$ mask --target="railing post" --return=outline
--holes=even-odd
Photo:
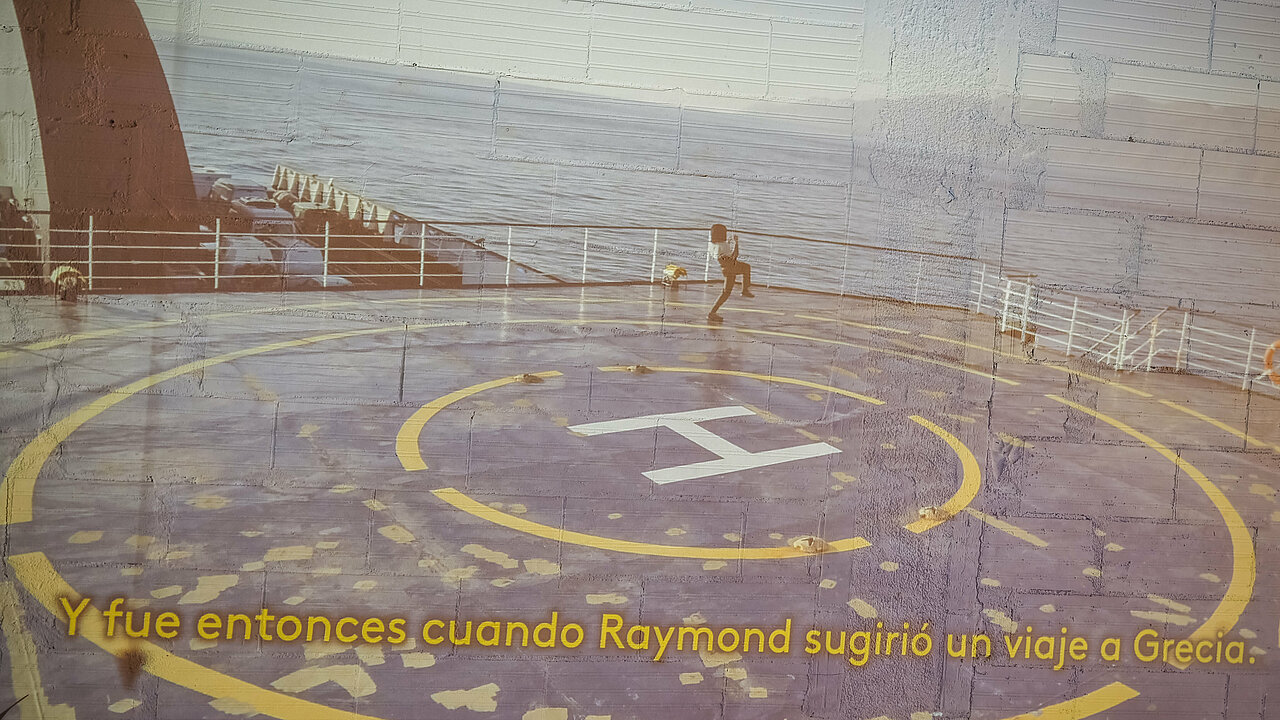
[[[1007,279],[1005,287],[1001,310],[1000,323],[1000,332],[1005,332],[1008,328],[1007,317],[1008,319],[1008,311],[1012,289],[1012,280]]]
[[[1072,350],[1075,333],[1078,311],[1079,298],[1074,296],[1072,312],[1069,324],[1065,355],[1069,358]]]
[[[1187,370],[1187,363],[1189,359],[1190,343],[1190,328],[1191,318],[1189,310],[1184,312],[1184,317],[1175,364],[1175,369],[1180,372]]]
[[[1152,321],[1149,342],[1148,354],[1146,364],[1146,371],[1151,371],[1156,350],[1156,344],[1158,337],[1158,328],[1159,322],[1158,317]]]
[[[581,278],[580,280],[581,284],[585,284],[587,273],[588,250],[589,234],[589,228],[584,228],[583,256],[582,261]]]
[[[1249,344],[1244,369],[1244,376],[1242,384],[1242,390],[1248,390],[1252,380],[1251,373],[1251,365],[1254,354],[1255,347],[1256,329],[1251,328],[1249,332]]]
[[[509,225],[506,246],[506,261],[504,285],[509,287],[512,261],[512,251],[513,227]]]
[[[326,220],[324,228],[324,238],[323,257],[322,261],[323,265],[322,271],[323,275],[322,286],[327,288],[329,272],[330,236],[330,222]]]
[[[94,287],[94,237],[95,233],[94,216],[90,214],[88,222],[88,241],[87,245],[88,249],[88,287],[91,291]]]
[[[1023,302],[1023,310],[1021,326],[1021,340],[1025,342],[1027,335],[1029,323],[1030,309],[1032,290],[1032,285],[1027,282]]]
[[[976,299],[975,312],[977,314],[981,314],[983,306],[983,302],[985,289],[985,282],[986,268],[985,263],[980,265],[980,275],[977,301]]]
[[[420,225],[420,251],[419,274],[419,284],[420,288],[424,287],[425,281],[426,238],[426,224]]]
[[[710,232],[708,232],[708,237],[704,262],[704,282],[709,280],[709,266],[711,255],[715,248],[714,244],[710,241]]]
[[[221,218],[215,218],[214,259],[214,290],[219,289],[220,283],[221,236]]]
[[[1124,355],[1128,339],[1129,312],[1127,308],[1123,310],[1122,319],[1119,331],[1119,336],[1117,340],[1115,360],[1113,366],[1118,370],[1123,369]]]
[[[650,284],[654,283],[656,279],[656,270],[658,246],[658,231],[655,227],[654,232],[654,238],[652,248],[651,263]]]

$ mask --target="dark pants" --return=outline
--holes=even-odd
[[[749,264],[733,259],[725,258],[720,260],[723,275],[725,280],[723,290],[710,312],[714,314],[722,307],[732,293],[737,275],[743,275],[743,293],[750,291],[751,275],[751,269]]]

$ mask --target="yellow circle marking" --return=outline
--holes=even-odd
[[[73,431],[98,414],[139,391],[180,374],[260,353],[355,335],[402,331],[406,326],[329,334],[251,348],[188,364],[137,381],[99,400],[111,400],[89,412],[93,402],[48,428],[26,446],[9,467],[0,485],[0,523],[30,522],[34,483],[53,449]],[[144,669],[177,684],[214,697],[236,697],[254,705],[261,713],[284,720],[306,720],[329,717],[327,708],[287,695],[265,690],[175,656],[191,672],[165,670],[149,662]],[[75,594],[39,551],[9,558],[24,586],[52,612],[56,593]],[[1137,696],[1136,692],[1120,683],[1114,683],[1072,700],[1043,709],[1058,711],[1063,720],[1088,717]],[[788,333],[739,328],[739,332],[782,336],[843,345],[892,354],[950,367],[1012,385],[1019,383],[961,366],[879,348]],[[1247,570],[1250,590],[1256,575],[1256,561],[1251,542],[1239,543],[1233,531],[1233,559],[1238,570],[1242,565],[1240,550],[1247,549]],[[705,329],[721,329],[706,325],[649,321],[612,321],[620,324],[665,325]],[[1150,394],[1101,378],[1094,378],[1145,398]],[[409,325],[407,329],[465,325],[461,322]],[[54,340],[54,346],[101,335],[89,334]],[[513,321],[518,322],[553,322],[572,324],[576,321],[548,320]],[[89,638],[101,647],[106,638]],[[367,716],[354,716],[355,720],[378,720]],[[1238,513],[1226,502],[1235,518],[1240,519]],[[1069,370],[1051,365],[1040,365],[1054,369]],[[1242,575],[1233,572],[1233,583]],[[1008,720],[1021,720],[1021,715]]]
[[[1055,395],[1045,396],[1109,424],[1155,450],[1192,478],[1213,504],[1228,530],[1232,545],[1233,565],[1232,578],[1222,599],[1208,620],[1188,638],[1194,641],[1217,639],[1217,633],[1226,634],[1234,627],[1251,599],[1256,578],[1256,555],[1249,529],[1226,495],[1197,468],[1188,461],[1158,441],[1119,420],[1082,405]],[[1185,669],[1186,665],[1172,664]]]
[[[434,495],[455,508],[489,522],[544,539],[628,554],[700,559],[739,560],[780,559],[813,556],[812,552],[788,546],[765,548],[716,548],[667,545],[615,539],[558,528],[502,512],[473,499],[454,488],[444,488],[433,491]],[[517,382],[523,376],[511,376],[475,384],[437,398],[416,411],[402,426],[397,434],[397,453],[403,467],[410,471],[426,469],[428,465],[421,454],[419,437],[427,422],[448,405],[486,390]],[[920,519],[904,527],[912,532],[919,533],[941,524],[968,505],[976,496],[981,483],[981,471],[976,459],[968,448],[954,436],[921,416],[910,416],[913,420],[943,439],[960,457],[964,471],[961,489],[940,508],[945,512],[937,519]],[[651,371],[735,376],[832,392],[876,405],[884,405],[884,401],[831,386],[798,379],[739,371],[684,367],[649,367]],[[868,547],[871,543],[860,536],[829,542],[822,552],[844,552]],[[628,371],[623,365],[598,368],[606,373]],[[559,376],[560,372],[537,373],[541,377]]]

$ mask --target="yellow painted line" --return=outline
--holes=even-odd
[[[813,557],[812,553],[789,546],[766,548],[719,548],[664,545],[615,539],[580,533],[546,525],[502,512],[473,499],[453,488],[443,488],[431,492],[439,498],[453,507],[476,517],[507,528],[560,543],[568,543],[616,552],[652,556],[703,559],[735,560],[744,559],[776,559],[802,557]],[[868,547],[872,544],[861,536],[830,542],[824,552],[844,552]]]
[[[614,304],[634,304],[709,309],[712,305],[674,301],[668,301],[657,298],[650,300],[637,300],[606,298],[524,298],[530,302],[556,302],[601,304],[605,303]],[[784,311],[769,310],[735,307],[723,307],[723,311],[777,315],[787,315]]]
[[[1036,535],[1017,526],[971,508],[965,508],[966,512],[982,521],[1007,534],[1041,548],[1049,547],[1049,543]]]
[[[410,471],[426,470],[428,466],[421,453],[419,437],[427,422],[441,410],[450,405],[474,394],[520,381],[522,375],[514,375],[476,384],[445,395],[426,404],[413,413],[402,425],[397,433],[396,444],[396,453],[405,470]],[[531,374],[541,378],[547,378],[561,376],[560,372],[550,371]]]
[[[1256,578],[1256,554],[1249,529],[1226,495],[1195,466],[1161,443],[1126,424],[1090,408],[1054,395],[1046,395],[1051,399],[1103,421],[1154,449],[1192,478],[1209,499],[1220,515],[1229,533],[1232,545],[1233,565],[1232,578],[1222,599],[1208,620],[1188,638],[1193,641],[1216,640],[1218,632],[1224,635],[1235,626],[1251,599]]]
[[[1029,361],[1026,357],[1002,351],[995,348],[929,334],[919,333],[918,337],[945,343],[963,346],[987,352],[991,352],[1004,357],[1019,360],[1025,363],[1088,379],[1107,385],[1113,386],[1126,392],[1146,398],[1152,398],[1154,395],[1113,380],[1075,370],[1059,365]]]
[[[730,329],[738,333],[788,338],[855,348],[901,357],[920,362],[937,365],[986,378],[994,381],[1013,386],[1020,385],[1017,381],[1004,379],[987,372],[957,364],[904,352],[850,342],[784,332],[731,326],[714,326],[702,324],[684,323],[661,320],[649,321],[610,319],[598,319],[594,322],[606,323],[716,330]],[[571,324],[575,321],[555,320],[561,324]]]
[[[940,507],[941,513],[938,519],[919,519],[903,527],[909,531],[918,534],[942,524],[968,506],[976,496],[981,486],[981,469],[976,458],[968,447],[956,437],[927,419],[917,415],[911,415],[911,420],[931,431],[949,445],[961,460],[963,473],[960,489]]]
[[[16,354],[18,350],[25,351],[40,351],[87,340],[117,335],[136,330],[175,325],[184,322],[183,318],[166,320],[148,321],[99,330],[60,336],[47,340],[39,341],[20,346],[15,351],[0,351],[0,359]],[[240,315],[260,314],[290,310],[355,305],[359,303],[348,301],[294,306],[281,306],[252,310],[223,312],[202,316],[206,318],[219,318]]]
[[[106,623],[99,609],[91,604],[78,619],[77,635],[117,657],[129,651],[141,651],[146,657],[143,670],[159,678],[215,699],[233,699],[251,708],[258,713],[282,720],[379,720],[374,717],[336,709],[270,690],[239,680],[176,655],[151,642],[125,639],[122,631],[115,637],[106,636]],[[54,568],[42,552],[33,552],[7,558],[17,578],[38,601],[56,617],[60,617],[62,612],[58,598],[66,596],[78,602],[81,597]]]
[[[1077,698],[1076,698],[1031,712],[1011,717],[1005,720],[1079,720],[1087,718],[1110,709],[1139,696],[1139,692],[1119,682],[1115,682]]]
[[[648,369],[658,372],[694,373],[744,377],[769,382],[794,385],[830,392],[853,398],[875,405],[884,405],[885,401],[832,386],[781,376],[760,374],[742,371],[722,370],[692,367],[679,367],[655,366]],[[629,370],[627,366],[605,366],[597,369],[606,372],[624,372]]]
[[[1168,400],[1159,400],[1160,403],[1189,415],[1214,426],[1245,441],[1246,445],[1250,443],[1259,446],[1269,448],[1280,454],[1280,446],[1256,438],[1240,430],[1190,408]]]
[[[458,302],[495,301],[506,301],[511,299],[505,296],[476,296],[472,297],[425,298],[389,299],[391,300],[369,300],[369,304],[424,304]]]
[[[802,314],[795,314],[794,317],[802,319],[826,322],[833,322],[848,326],[864,329],[877,330],[881,330],[899,334],[911,334],[911,331],[879,325],[861,323],[834,318]]]
[[[405,325],[324,334],[296,340],[283,341],[235,351],[213,357],[184,364],[168,370],[148,376],[108,393],[86,404],[44,430],[23,448],[7,469],[0,485],[0,522],[5,525],[29,522],[32,518],[33,491],[37,478],[54,449],[81,426],[98,415],[143,390],[185,374],[242,358],[284,349],[300,347],[329,340],[405,331]],[[442,322],[407,326],[411,330],[462,325],[462,322]]]
[[[20,351],[39,351],[61,346],[85,340],[115,335],[135,330],[172,325],[182,323],[183,319],[175,319],[171,320],[149,321],[112,328],[61,336],[54,338],[22,345],[17,350],[5,351],[0,351],[0,359],[16,354]]]
[[[75,710],[67,705],[51,705],[45,690],[39,667],[39,653],[25,617],[25,612],[17,591],[12,583],[3,581],[0,585],[0,631],[4,636],[12,688],[15,698],[27,698],[22,711],[24,718],[36,717],[42,720],[75,720]]]

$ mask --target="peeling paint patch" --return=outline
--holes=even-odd
[[[295,561],[311,559],[313,555],[313,548],[309,545],[297,545],[272,548],[268,550],[263,559],[266,562],[276,562]]]
[[[885,561],[880,564],[880,569],[886,572],[893,572],[897,571],[901,567],[898,563],[890,561]]]
[[[725,677],[731,680],[738,681],[744,681],[747,677],[747,672],[745,668],[737,667],[725,669],[724,674]]]
[[[1119,552],[1124,550],[1124,547],[1116,543],[1109,543],[1103,548],[1107,551],[1112,552]]]
[[[124,544],[140,549],[148,546],[157,542],[157,538],[152,536],[134,535],[125,540]]]
[[[857,482],[857,478],[855,476],[839,471],[831,472],[832,477],[842,483],[850,483]]]
[[[376,499],[369,499],[362,502],[362,504],[371,510],[376,511],[385,511],[388,506]]]
[[[219,642],[215,640],[207,640],[197,637],[190,640],[188,644],[189,648],[193,651],[197,651],[202,650],[216,648]]]
[[[524,713],[521,720],[568,720],[568,708],[537,708]]]
[[[673,528],[666,529],[665,534],[669,536],[678,536],[683,535],[688,532],[682,528]]]
[[[987,617],[991,622],[999,627],[1007,633],[1017,632],[1019,624],[1001,611],[992,609],[983,610],[983,615]]]
[[[1182,603],[1154,594],[1147,594],[1147,599],[1154,603],[1158,604],[1173,610],[1179,613],[1189,613],[1192,608]]]
[[[244,572],[255,572],[265,568],[265,562],[261,561],[251,561],[242,565],[240,569]]]
[[[183,592],[183,587],[179,585],[172,585],[151,591],[150,594],[153,598],[162,599],[175,596]]]
[[[101,531],[80,531],[73,534],[68,538],[67,542],[71,544],[88,544],[98,542],[102,538],[104,533]]]
[[[1030,449],[1035,448],[1033,444],[1022,439],[1004,432],[997,432],[997,437],[1002,441],[1007,444],[1017,447]]]
[[[209,705],[215,709],[226,714],[236,716],[249,716],[258,714],[258,710],[252,705],[242,700],[236,698],[222,697],[210,701]]]
[[[1220,577],[1213,573],[1201,573],[1198,577],[1212,583],[1222,583]]]
[[[739,533],[733,532],[722,534],[722,537],[729,542],[737,543],[742,541],[742,537]]]
[[[413,534],[402,526],[393,524],[378,528],[379,533],[388,539],[398,544],[408,544],[417,540]]]
[[[310,438],[316,431],[320,429],[320,426],[312,423],[306,423],[300,428],[296,436],[300,438]]]
[[[355,648],[355,653],[358,659],[367,666],[377,666],[385,663],[385,657],[383,649],[377,645],[362,644]]]
[[[1000,581],[992,578],[983,578],[980,580],[980,584],[987,587],[1000,587],[1001,585]]]
[[[194,497],[186,501],[187,505],[198,509],[209,510],[217,510],[225,508],[230,504],[230,500],[224,496],[209,494]]]
[[[342,484],[338,484],[331,488],[329,492],[337,494],[345,494],[356,490],[356,485],[348,483],[344,483]]]
[[[682,621],[687,625],[699,625],[706,624],[707,618],[700,612],[695,612],[689,616],[682,618]]]
[[[178,601],[178,605],[201,604],[214,600],[224,591],[238,584],[239,580],[239,575],[215,575],[211,576],[202,576],[197,579],[197,587],[187,593]]]
[[[489,549],[482,545],[476,544],[467,544],[460,549],[464,552],[477,558],[500,566],[506,569],[513,569],[519,566],[519,561],[510,557],[507,553]]]
[[[1103,573],[1100,569],[1090,567],[1083,570],[1082,574],[1088,577],[1095,578],[1101,578]]]
[[[431,652],[413,652],[411,653],[405,653],[400,656],[402,663],[405,668],[411,668],[415,669],[433,667],[436,663],[436,658]]]
[[[354,590],[361,591],[368,591],[374,589],[377,585],[377,580],[365,579],[354,582],[352,587]]]
[[[703,682],[704,678],[701,672],[690,672],[688,673],[681,673],[679,676],[679,680],[682,685],[698,684]]]
[[[1147,611],[1140,611],[1134,610],[1129,613],[1136,618],[1163,623],[1169,623],[1181,626],[1185,626],[1195,622],[1195,619],[1189,616],[1181,614],[1165,612]]]
[[[607,517],[612,520],[620,519],[624,516],[620,513],[615,513],[610,513]]]
[[[742,657],[740,653],[734,652],[724,653],[702,649],[698,652],[705,667],[712,668],[723,666],[740,661]]]
[[[859,598],[853,598],[846,604],[851,608],[861,617],[865,619],[870,619],[877,618],[878,614],[875,608],[865,601]]]
[[[351,645],[343,643],[315,641],[303,643],[304,655],[305,659],[309,661],[341,653],[351,649]]]
[[[264,534],[262,531],[257,531],[245,530],[238,533],[242,536],[251,538],[254,537],[258,537]]]
[[[489,683],[468,690],[464,689],[438,692],[429,696],[432,700],[450,710],[464,708],[477,712],[494,712],[497,707],[496,695],[500,689],[496,683]]]
[[[612,604],[624,604],[628,601],[627,597],[617,593],[602,593],[598,594],[586,594],[586,602],[591,605]]]
[[[1046,604],[1039,607],[1039,610],[1044,613],[1049,614],[1056,612],[1056,607],[1052,604]]]
[[[727,562],[720,560],[709,560],[704,562],[702,566],[704,570],[711,571],[721,569],[727,566]]]
[[[750,688],[748,692],[748,697],[754,699],[763,699],[768,697],[767,688],[756,686]]]
[[[321,550],[330,550],[335,549],[340,546],[338,541],[320,541],[315,544],[315,548]]]
[[[1275,488],[1261,483],[1255,483],[1249,487],[1250,493],[1257,495],[1271,502],[1276,502],[1276,498],[1277,492]]]
[[[127,712],[136,708],[142,705],[141,701],[131,698],[127,698],[115,702],[109,705],[107,709],[111,712],[119,714]]]
[[[464,580],[472,578],[480,569],[476,566],[468,566],[461,568],[456,568],[448,571],[441,576],[443,581],[449,584],[457,584]]]
[[[140,566],[133,566],[120,569],[120,574],[123,576],[140,576],[143,572],[143,568]]]
[[[499,578],[490,581],[490,584],[495,587],[502,588],[508,587],[516,582],[514,579],[508,578]]]
[[[272,687],[285,692],[297,693],[305,691],[326,683],[332,682],[340,686],[353,698],[364,697],[376,693],[376,686],[371,678],[361,666],[355,664],[304,668],[289,674],[271,683]]]
[[[530,573],[537,575],[558,575],[561,571],[560,564],[539,558],[532,558],[524,561],[524,567]]]
[[[837,584],[835,580],[829,579],[824,579],[819,582],[819,587],[823,589],[831,589],[835,588]]]
[[[283,602],[288,605],[295,606],[305,601],[306,599],[305,597],[297,595],[285,599]]]

